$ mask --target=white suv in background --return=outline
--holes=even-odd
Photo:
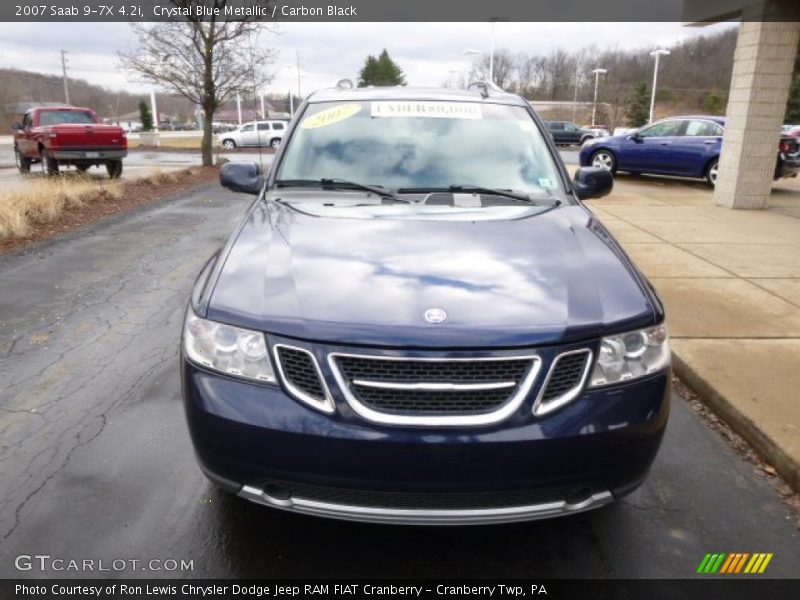
[[[287,127],[287,121],[270,120],[272,121],[257,121],[245,123],[233,131],[222,133],[218,135],[218,139],[221,146],[226,149],[232,150],[238,147],[255,146],[269,146],[274,149],[278,149],[281,143],[282,139]]]

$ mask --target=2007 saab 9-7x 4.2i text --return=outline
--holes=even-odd
[[[221,183],[230,189],[258,195],[223,249],[210,260],[198,278],[186,316],[182,344],[182,385],[189,427],[199,463],[208,477],[221,488],[263,505],[313,515],[386,523],[467,524],[517,521],[566,515],[599,507],[634,490],[643,481],[660,445],[669,412],[670,355],[662,305],[650,284],[581,200],[610,193],[613,176],[602,168],[584,167],[571,181],[541,120],[523,99],[478,82],[465,91],[400,88],[335,89],[314,93],[299,110],[267,176],[255,164],[229,163],[222,168]]]

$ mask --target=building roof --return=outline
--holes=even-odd
[[[309,103],[340,101],[399,100],[456,101],[467,102],[483,102],[487,103],[526,106],[526,101],[519,96],[498,90],[488,88],[488,97],[482,97],[480,90],[474,88],[469,90],[441,88],[427,88],[400,86],[379,86],[381,87],[343,88],[329,88],[312,93],[308,98]]]

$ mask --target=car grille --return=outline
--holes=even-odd
[[[567,353],[560,355],[555,359],[546,388],[542,395],[542,402],[547,403],[563,396],[571,391],[581,384],[590,354],[588,350],[574,353]]]
[[[411,416],[456,415],[477,415],[490,413],[505,405],[517,392],[533,364],[532,357],[516,357],[505,359],[440,359],[391,358],[367,356],[335,355],[335,362],[349,393],[361,405],[383,414]]]
[[[277,346],[277,354],[284,379],[290,385],[314,399],[322,401],[326,398],[325,390],[321,378],[311,354],[306,351],[286,346]]]
[[[257,482],[264,492],[274,497],[282,499],[294,497],[335,504],[388,508],[425,509],[448,509],[452,510],[494,508],[531,505],[565,500],[573,501],[588,497],[598,486],[592,483],[578,486],[570,485],[545,487],[529,490],[512,490],[480,492],[392,492],[339,488],[278,480],[268,479]]]

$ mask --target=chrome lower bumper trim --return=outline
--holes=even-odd
[[[245,485],[237,494],[241,497],[258,504],[298,513],[344,520],[390,524],[423,525],[475,525],[516,522],[550,518],[574,514],[594,509],[613,502],[613,495],[608,491],[597,492],[579,502],[558,501],[532,505],[479,509],[414,509],[371,507],[336,504],[295,497],[284,499],[272,497],[257,487]]]

